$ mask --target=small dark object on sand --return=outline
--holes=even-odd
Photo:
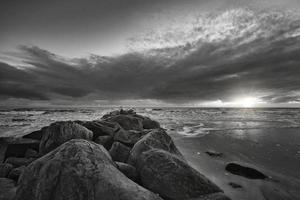
[[[242,186],[238,184],[233,182],[229,182],[228,184],[233,188],[237,189],[238,188],[242,188]]]
[[[251,179],[264,179],[269,178],[264,174],[255,169],[248,167],[243,166],[235,163],[230,163],[228,164],[227,164],[225,169],[229,172],[233,174],[245,177]]]
[[[212,157],[219,157],[223,156],[223,153],[212,150],[209,150],[205,152],[207,154]]]

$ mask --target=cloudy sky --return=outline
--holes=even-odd
[[[3,0],[0,9],[0,105],[110,105],[154,105],[219,106],[300,106],[300,0],[150,0],[112,0],[108,1],[100,0],[54,0],[50,1],[34,0]]]

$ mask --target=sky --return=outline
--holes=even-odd
[[[36,0],[1,0],[0,15],[0,105],[80,105],[183,106],[242,106],[246,107],[255,106],[300,107],[300,0],[152,0],[96,0],[54,0],[50,1]]]

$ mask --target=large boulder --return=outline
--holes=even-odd
[[[111,148],[113,141],[113,137],[109,135],[103,135],[105,136],[100,136],[95,139],[94,142],[103,146],[108,150]]]
[[[24,158],[14,157],[10,157],[6,159],[5,163],[9,163],[16,167],[23,166],[21,165],[26,165],[30,164],[34,159],[35,161],[35,158]]]
[[[143,117],[142,120],[143,128],[146,129],[156,129],[160,128],[160,124],[158,122],[147,117]]]
[[[115,122],[119,124],[123,129],[128,130],[143,130],[143,128],[142,119],[139,118],[132,115],[115,115],[117,116],[112,116],[105,119],[105,121],[111,122]]]
[[[0,200],[13,200],[15,196],[16,190],[16,186],[14,181],[10,179],[6,178],[0,178]]]
[[[117,168],[125,175],[130,179],[134,181],[137,181],[138,178],[138,174],[136,168],[131,165],[127,164],[128,163],[116,162]]]
[[[4,178],[7,177],[7,176],[12,169],[13,169],[13,165],[9,163],[1,163],[0,166],[0,178]]]
[[[4,160],[9,157],[24,157],[27,150],[27,149],[31,149],[38,150],[39,148],[40,141],[39,140],[24,138],[4,138],[6,139],[2,141],[4,147],[5,146],[7,147],[3,150],[6,151],[1,153],[5,156],[1,159],[5,159]],[[1,147],[2,145],[2,144],[0,145]]]
[[[74,121],[77,123],[85,127],[93,132],[93,140],[100,136],[111,136],[113,137],[115,132],[117,132],[120,128],[120,126],[116,123],[109,122],[103,121]]]
[[[114,142],[110,150],[109,151],[109,152],[111,156],[114,161],[122,162],[126,162],[129,156],[130,152],[131,149],[125,145],[119,142]]]
[[[128,145],[132,146],[138,141],[145,135],[150,132],[148,131],[150,130],[145,130],[141,131],[133,130],[125,131],[127,130],[120,130],[115,134],[114,139],[116,141],[118,141]]]
[[[178,200],[194,198],[219,192],[222,192],[218,187],[197,171],[191,167],[183,160],[179,158],[179,157],[164,150],[157,149],[153,149],[145,152],[140,155],[135,165],[139,173],[141,184],[145,187],[154,192],[160,194],[163,198],[175,200]]]
[[[8,175],[8,179],[9,178],[17,182],[18,182],[19,178],[24,171],[26,167],[25,166],[22,166],[12,169]]]
[[[74,139],[63,144],[54,150],[30,164],[20,178],[19,185],[16,196],[16,200],[60,200],[64,199],[81,200],[161,200],[159,196],[138,185],[129,179],[117,169],[115,164],[104,147],[93,142],[80,139]]]
[[[184,159],[183,155],[180,152],[175,145],[171,137],[162,129],[155,129],[153,130],[147,134],[134,145],[130,152],[130,155],[128,161],[129,164],[134,165],[137,159],[142,153],[152,149],[159,149],[164,150],[173,154],[183,159]]]
[[[92,140],[93,136],[93,132],[82,126],[74,122],[68,121],[64,121],[66,122],[56,122],[52,124],[45,129],[40,143],[40,147],[39,149],[41,154],[45,154],[61,145],[62,144],[72,139],[81,139]]]
[[[148,117],[143,116],[136,114],[136,112],[135,111],[131,109],[127,110],[120,109],[106,114],[101,118],[105,120],[105,121],[116,122],[123,128],[126,130],[134,130],[151,129],[155,129],[160,128],[160,124],[156,121],[153,120]]]

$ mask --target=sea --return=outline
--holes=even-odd
[[[191,137],[195,136],[200,137],[217,131],[221,134],[230,132],[235,133],[239,131],[255,129],[273,129],[300,128],[300,109],[294,108],[171,108],[133,108],[137,113],[143,115],[150,117],[158,121],[166,129],[187,137]],[[0,108],[0,137],[15,136],[20,136],[39,129],[56,121],[81,120],[98,120],[106,113],[120,108],[118,107],[68,107],[60,108],[54,107],[40,108]]]

